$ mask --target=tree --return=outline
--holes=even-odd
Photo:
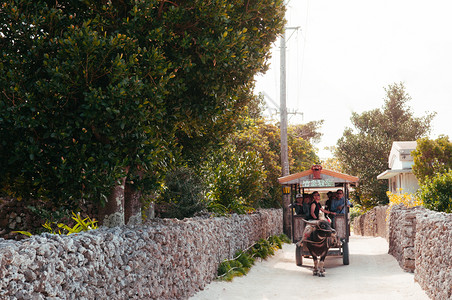
[[[319,162],[319,158],[316,153],[316,150],[312,144],[319,141],[322,135],[319,131],[319,127],[323,124],[323,120],[319,121],[315,121],[304,124],[288,126],[288,144],[290,148],[289,156],[291,161],[290,166],[290,172],[293,173],[304,171],[310,169],[311,166]]]
[[[311,144],[319,142],[323,134],[319,132],[320,127],[324,124],[324,120],[320,120],[318,121],[311,121],[307,123],[289,126],[290,135],[294,137],[295,138],[301,138],[305,140],[310,142]]]
[[[431,140],[428,138],[422,138],[417,141],[417,146],[415,151],[413,151],[413,155],[414,163],[412,167],[413,173],[422,185],[427,179],[432,177],[439,173],[445,173],[452,169],[452,143],[447,136],[442,135],[435,140]]]
[[[122,5],[104,5],[100,2],[87,2],[9,1],[4,3],[0,12],[1,33],[0,40],[2,55],[0,65],[0,129],[0,155],[1,167],[5,172],[2,183],[12,194],[25,199],[43,199],[50,202],[53,207],[77,207],[80,201],[106,202],[115,206],[112,210],[120,210],[118,223],[123,223],[125,179],[145,168],[154,171],[144,174],[149,178],[162,176],[156,167],[166,159],[166,151],[174,141],[160,137],[173,134],[163,118],[166,108],[161,96],[168,93],[166,86],[174,75],[174,70],[162,51],[158,32],[144,29],[157,27],[157,21],[140,17],[145,7],[139,7],[134,18],[127,19]]]
[[[360,185],[355,189],[354,200],[365,208],[370,208],[376,205],[387,203],[386,188],[388,184],[383,181],[377,181],[376,177],[387,168],[387,160],[393,141],[406,141],[415,140],[427,134],[430,130],[430,126],[434,113],[425,116],[420,118],[414,117],[407,104],[411,98],[406,92],[403,83],[394,83],[385,89],[386,95],[382,109],[376,109],[359,114],[353,112],[351,121],[356,130],[346,128],[342,137],[338,140],[335,155],[342,165],[344,172],[360,177]]]
[[[256,119],[246,116],[240,119],[234,132],[231,136],[231,141],[239,152],[256,152],[262,160],[262,164],[266,174],[262,187],[262,193],[260,198],[256,204],[261,207],[276,207],[280,201],[280,186],[274,186],[279,184],[277,180],[281,175],[279,140],[279,129],[275,126],[270,124],[266,124],[264,120],[260,118]]]
[[[270,48],[276,37],[283,30],[285,9],[282,0],[247,1],[235,0],[207,1],[197,0],[168,10],[168,20],[174,18],[178,22],[171,26],[175,28],[175,38],[179,47],[176,50],[172,43],[168,45],[172,60],[180,61],[179,66],[184,64],[188,67],[179,69],[174,86],[168,97],[168,110],[176,114],[183,110],[185,116],[180,120],[175,120],[178,126],[177,138],[182,147],[183,157],[193,165],[199,164],[210,147],[214,147],[224,141],[225,137],[234,129],[236,118],[241,109],[248,104],[253,97],[254,75],[267,69],[266,62],[270,55]]]
[[[235,131],[232,136],[232,141],[236,146],[239,151],[256,151],[261,157],[267,175],[263,190],[264,194],[258,206],[265,207],[280,207],[282,198],[281,189],[278,179],[281,175],[280,156],[280,130],[277,126],[267,123],[262,115],[263,108],[261,98],[257,97],[247,105],[247,110],[239,120]],[[302,125],[289,126],[288,133],[289,163],[291,167],[291,172],[299,172],[310,168],[318,159],[311,141],[319,137],[318,128],[323,122],[312,122]]]
[[[128,207],[126,195],[133,195],[141,189],[155,189],[162,180],[166,169],[180,154],[197,164],[205,150],[224,138],[224,133],[231,130],[235,115],[248,102],[253,86],[253,78],[256,73],[265,71],[271,45],[284,26],[284,6],[282,2],[269,0],[248,2],[236,1],[163,1],[159,0],[135,1],[25,1],[9,0],[4,2],[0,10],[0,112],[0,168],[4,172],[0,184],[7,193],[27,199],[45,199],[53,203],[53,207],[77,207],[81,200],[108,204],[103,210],[105,224],[124,224],[124,207]]]
[[[337,172],[344,173],[343,168],[342,170],[342,165],[336,157],[329,157],[331,158],[327,158],[324,162],[323,160],[321,166],[326,169],[332,170]],[[333,154],[336,148],[335,146],[330,146],[332,147],[325,147],[326,150],[330,150]]]

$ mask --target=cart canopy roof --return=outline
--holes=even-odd
[[[299,184],[300,187],[304,187],[308,188],[313,187],[333,187],[340,183],[357,183],[359,180],[359,178],[354,176],[349,175],[322,168],[315,170],[314,167],[309,170],[293,174],[278,178],[279,183],[283,185]]]

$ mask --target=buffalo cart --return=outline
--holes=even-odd
[[[296,194],[302,194],[311,193],[317,190],[321,195],[323,200],[328,191],[335,192],[338,188],[343,190],[345,199],[349,199],[349,195],[350,189],[357,185],[359,180],[357,177],[325,169],[319,165],[315,165],[309,170],[279,178],[279,182],[283,185],[283,193],[289,196],[291,201],[291,207],[293,206]],[[333,226],[336,231],[336,238],[331,240],[331,244],[327,256],[342,256],[344,266],[349,264],[349,244],[350,229],[349,210],[346,205],[346,213],[342,215],[336,215],[333,219]],[[292,242],[296,244],[296,265],[301,266],[303,262],[303,257],[309,257],[310,255],[306,245],[301,241],[306,224],[302,216],[296,215],[294,209],[291,209],[291,224],[292,226],[291,235]]]

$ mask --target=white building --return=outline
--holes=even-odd
[[[418,181],[412,172],[413,158],[410,153],[416,149],[417,143],[416,141],[395,141],[392,146],[388,161],[389,169],[378,175],[376,179],[388,179],[388,190],[392,193],[405,193],[410,194],[415,192],[419,187]]]

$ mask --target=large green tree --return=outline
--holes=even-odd
[[[423,117],[415,117],[407,105],[411,97],[406,93],[404,85],[395,83],[385,88],[386,94],[383,107],[361,113],[353,113],[351,119],[354,129],[346,128],[342,137],[338,140],[335,155],[342,164],[342,168],[345,172],[360,177],[360,183],[354,195],[354,200],[365,208],[370,208],[376,205],[387,203],[388,199],[386,195],[387,182],[376,178],[378,174],[386,170],[388,157],[393,141],[406,141],[415,140],[429,133],[431,121],[435,113],[428,114]]]
[[[134,1],[78,1],[8,0],[3,2],[0,11],[0,150],[1,188],[8,193],[26,199],[42,199],[54,202],[55,207],[75,207],[82,201],[108,202],[104,212],[108,224],[122,224],[124,210],[131,206],[124,197],[133,193],[140,187],[153,188],[160,182],[166,167],[181,153],[185,158],[197,162],[208,147],[224,137],[224,133],[231,129],[237,112],[249,101],[253,86],[253,75],[265,70],[271,44],[284,26],[284,6],[282,1],[267,0],[259,1],[172,1],[156,0]]]

